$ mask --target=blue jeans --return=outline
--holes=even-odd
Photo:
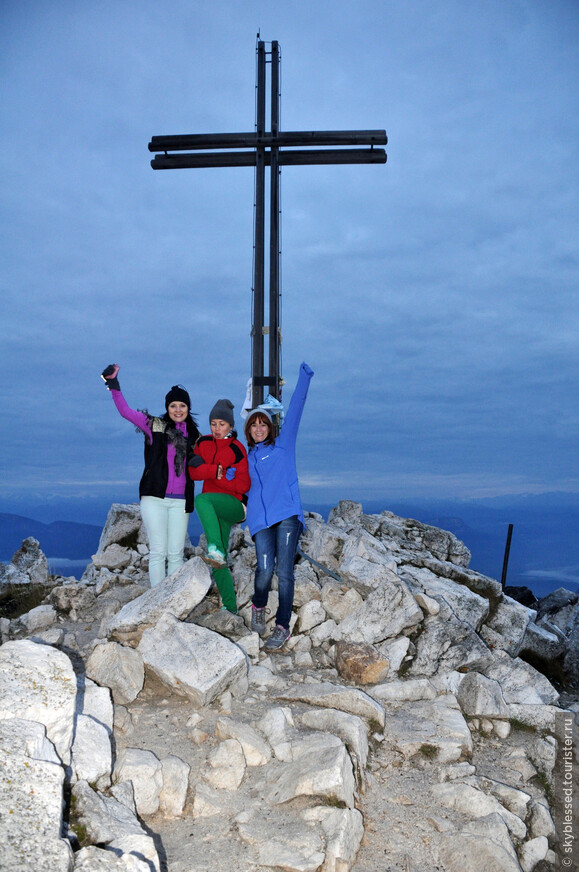
[[[141,516],[146,529],[149,542],[149,575],[151,587],[156,586],[185,562],[183,553],[190,515],[184,511],[186,502],[182,499],[166,498],[159,498],[151,496],[142,496],[141,501]]]
[[[276,615],[276,623],[289,629],[294,594],[294,562],[302,524],[296,514],[290,517],[255,534],[254,538],[257,560],[257,565],[254,585],[255,591],[252,601],[255,608],[264,608],[267,604],[273,574],[275,570],[278,580],[279,606]]]

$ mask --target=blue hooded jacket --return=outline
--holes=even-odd
[[[251,487],[248,494],[247,513],[247,521],[252,538],[257,532],[297,514],[303,528],[305,526],[303,510],[301,503],[296,465],[295,449],[298,430],[313,372],[307,364],[301,363],[298,381],[289,405],[280,434],[272,444],[259,443],[248,451],[249,470],[251,478]]]

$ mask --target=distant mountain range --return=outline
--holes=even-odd
[[[539,598],[559,586],[579,592],[579,495],[547,495],[474,501],[363,502],[365,513],[379,513],[386,508],[401,517],[408,517],[452,532],[467,545],[472,555],[471,568],[500,581],[509,522],[514,525],[506,584],[529,586]],[[0,562],[7,563],[26,537],[32,536],[38,540],[54,571],[79,575],[97,549],[102,529],[99,525],[66,521],[41,522],[25,516],[0,513]],[[192,515],[189,531],[193,544],[197,543],[201,529],[197,515]],[[305,509],[319,512],[326,519],[333,504],[306,504]],[[74,567],[66,571],[57,567],[60,561],[74,561]]]
[[[32,537],[38,540],[43,552],[50,558],[58,557],[73,560],[89,559],[97,550],[102,528],[94,525],[67,521],[57,521],[47,524],[19,515],[0,513],[0,562],[7,563],[25,538]]]

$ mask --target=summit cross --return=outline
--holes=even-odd
[[[378,146],[387,144],[386,130],[320,131],[280,131],[280,47],[278,41],[272,41],[269,53],[258,33],[256,88],[256,130],[252,133],[235,133],[153,136],[148,146],[150,152],[157,152],[151,163],[153,169],[170,169],[245,166],[255,166],[254,248],[252,350],[252,408],[263,402],[264,387],[277,399],[281,399],[280,355],[281,345],[280,301],[280,269],[279,206],[281,166],[293,165],[386,163],[386,151]],[[265,282],[266,166],[270,167],[269,214],[269,324],[265,325]],[[271,66],[270,85],[270,129],[266,130],[266,64]],[[268,375],[264,370],[264,336],[268,334]]]

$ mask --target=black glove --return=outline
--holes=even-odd
[[[114,364],[111,364],[104,369],[101,375],[108,389],[120,391],[120,387],[117,376],[119,369],[118,365]]]

